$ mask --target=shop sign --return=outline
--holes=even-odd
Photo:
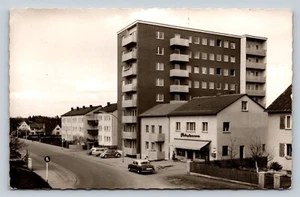
[[[200,135],[193,134],[181,133],[181,137],[195,137],[200,138]]]

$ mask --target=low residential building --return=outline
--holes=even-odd
[[[22,121],[17,129],[17,133],[19,134],[21,133],[26,136],[27,134],[30,135],[45,135],[45,124],[41,123],[32,122],[28,121],[29,122],[23,121]]]
[[[141,141],[142,147],[141,151],[142,153],[141,157],[146,158],[150,160],[161,160],[170,158],[169,144],[170,138],[169,139],[170,129],[170,119],[167,115],[174,110],[185,103],[186,102],[180,103],[161,104],[157,105],[149,110],[140,115],[141,119],[141,134],[142,132]],[[129,137],[133,134],[131,132],[125,133],[124,131],[123,136],[125,137]]]
[[[266,110],[268,113],[269,126],[268,127],[268,137],[267,146],[268,150],[273,158],[270,162],[277,162],[282,165],[284,170],[292,170],[292,85],[290,85]]]
[[[95,121],[97,121],[98,127],[98,142],[99,146],[104,147],[116,148],[117,146],[117,136],[118,122],[119,122],[118,118],[117,103],[110,104],[108,101],[107,106],[106,106],[97,110],[93,113],[94,115]],[[87,122],[90,124],[94,124],[96,122],[91,121]]]
[[[56,125],[54,129],[52,130],[51,135],[61,135],[62,134],[62,130],[60,125]]]

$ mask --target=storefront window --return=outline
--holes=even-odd
[[[180,156],[185,156],[185,150],[183,149],[176,149],[177,151],[177,155]]]
[[[201,159],[201,155],[200,151],[195,151],[195,158],[197,159]]]

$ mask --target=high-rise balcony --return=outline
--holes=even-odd
[[[137,134],[138,133],[134,132],[123,131],[122,134],[122,138],[125,139],[136,139],[137,138]]]
[[[189,41],[190,40],[181,38],[173,37],[175,38],[171,38],[170,41],[170,46],[176,46],[189,47]]]
[[[188,93],[189,91],[189,86],[187,85],[170,85],[170,92],[175,92],[184,93]]]
[[[170,77],[189,77],[189,72],[187,70],[173,69],[171,70],[170,71]]]
[[[247,89],[246,92],[249,96],[265,96],[266,94],[265,90],[251,90]]]
[[[122,70],[122,77],[124,77],[133,76],[137,74],[137,65],[135,62],[131,67],[125,70]]]
[[[136,155],[137,153],[137,149],[135,148],[123,147],[124,154],[127,155]]]
[[[90,136],[98,136],[98,129],[88,129],[87,132]]]
[[[255,48],[248,48],[247,47],[246,52],[248,55],[262,56],[266,56],[266,50],[261,48],[257,49]]]
[[[246,82],[261,83],[265,83],[266,81],[266,77],[262,76],[258,76],[246,75]]]
[[[262,63],[250,62],[246,62],[246,68],[258,69],[265,70],[266,68],[266,63]]]
[[[122,39],[122,46],[124,47],[128,45],[135,44],[137,42],[137,38],[136,34],[132,34],[134,35],[129,35],[126,37]]]
[[[148,152],[148,159],[151,161],[160,160],[164,160],[165,158],[165,153],[164,151],[150,150]]]
[[[88,125],[92,126],[93,127],[99,126],[98,125],[98,120],[87,120]]]
[[[123,100],[122,102],[122,106],[123,108],[132,107],[136,107],[137,106],[136,102],[137,104],[136,100],[137,101],[136,99],[130,99],[128,100]]]
[[[136,60],[137,56],[137,54],[136,50],[133,50],[129,52],[122,55],[122,61],[125,62],[132,60]]]
[[[165,140],[165,134],[163,133],[151,133],[149,134],[150,140],[150,141],[155,142],[164,142]]]
[[[174,53],[176,54],[171,54],[170,57],[170,61],[173,62],[173,61],[180,62],[189,62],[189,55],[182,54],[178,54]]]
[[[123,85],[122,86],[122,92],[127,92],[136,91],[137,85],[137,83],[136,82],[132,82],[134,83]]]
[[[122,123],[136,123],[137,121],[137,117],[135,116],[122,116]]]

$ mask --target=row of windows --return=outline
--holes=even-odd
[[[217,54],[202,52],[201,55],[201,59],[204,60],[209,60],[214,61],[214,60],[218,61],[222,61],[222,56],[221,54]],[[157,47],[156,54],[159,55],[164,55],[164,48],[160,47]],[[229,62],[229,55],[223,55],[223,61],[225,62]],[[195,52],[194,55],[194,59],[200,59],[200,52]],[[234,55],[230,55],[230,62],[234,63],[236,59]],[[189,55],[189,58],[193,58],[193,53],[191,50],[188,55]],[[177,54],[180,54],[180,51],[176,51]]]
[[[68,118],[62,118],[62,122],[67,123],[73,122],[74,123],[78,123],[76,122],[81,123],[83,122],[83,118],[81,117],[82,118],[78,118],[74,117],[76,118],[72,117],[74,118],[70,118],[66,117]]]
[[[110,126],[103,126],[103,131],[110,131]],[[98,126],[100,132],[101,130],[102,132],[102,126]]]
[[[229,73],[231,77],[234,77],[235,75],[235,69],[229,69],[215,68],[201,67],[201,73],[203,74],[207,74],[214,75],[216,72],[216,75],[220,75],[229,76]],[[162,63],[157,63],[156,70],[164,71],[164,64]],[[200,67],[198,66],[193,66],[195,75],[200,73]],[[187,65],[186,68],[186,70],[190,73],[192,73],[192,67],[191,65]],[[180,65],[176,64],[175,67],[175,69],[180,70]]]
[[[151,149],[152,150],[156,150],[155,147],[155,143],[153,142],[151,142],[151,147],[149,147],[150,142],[146,141],[145,142],[145,148],[146,150]],[[158,148],[158,152],[159,150],[161,153],[162,149],[162,144],[157,144]]]
[[[196,132],[196,122],[186,122],[186,132]],[[230,130],[230,122],[223,122],[223,131],[225,132],[229,132]],[[201,131],[204,132],[208,132],[208,128],[209,128],[208,122],[202,122],[202,124]],[[176,122],[175,129],[176,132],[182,132],[181,126],[181,122]]]
[[[102,141],[102,136],[104,140],[104,142],[111,142],[111,137],[109,136],[105,136],[99,135],[98,137],[99,141]]]
[[[199,36],[195,36],[194,38],[191,36],[189,36],[188,41],[189,39],[189,43],[200,44],[200,39],[202,45],[208,45],[208,40],[209,42],[209,46],[215,46],[220,47],[229,48],[230,45],[230,49],[235,49],[236,47],[236,46],[235,42],[223,41],[220,39],[214,39],[200,38]],[[159,39],[163,40],[164,38],[164,32],[158,31],[156,33],[156,38]],[[180,34],[175,34],[175,38],[180,38]]]
[[[112,115],[99,115],[101,116],[97,116],[97,120],[102,121],[102,119],[105,121],[109,121],[111,119],[110,116]],[[103,118],[102,118],[102,117],[103,117]]]
[[[229,84],[227,83],[221,84],[223,83],[208,82],[202,81],[201,84],[201,88],[204,89],[210,89],[225,90],[229,90]],[[194,86],[192,86],[192,81],[188,80],[187,81],[189,88],[200,88],[200,83],[199,81],[195,81],[193,82]],[[156,82],[156,86],[164,86],[164,79],[157,79]],[[231,91],[235,91],[236,89],[236,84],[230,84],[230,89]],[[180,83],[176,83],[172,85],[180,85]]]
[[[155,133],[156,132],[155,129],[155,125],[151,125],[151,132],[151,133]],[[158,133],[162,133],[162,126],[160,125],[158,125]],[[148,125],[146,125],[145,128],[146,133],[149,133],[149,128],[150,126]]]

